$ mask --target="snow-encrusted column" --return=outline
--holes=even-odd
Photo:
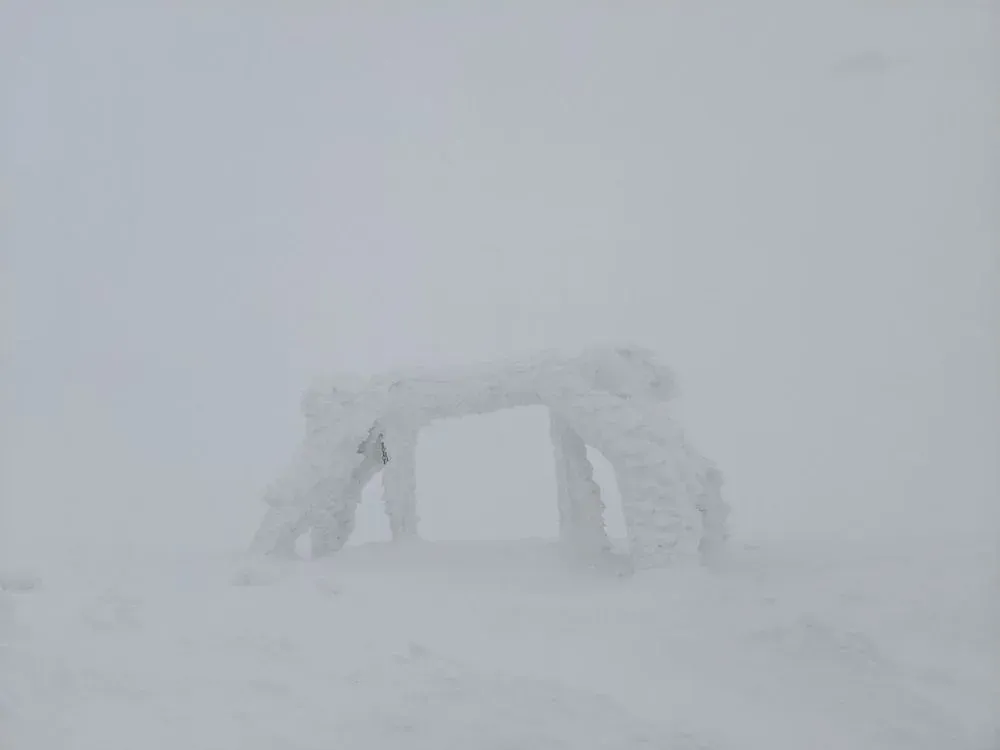
[[[578,552],[599,552],[608,550],[610,546],[606,533],[603,514],[604,508],[599,487],[593,479],[593,468],[587,455],[585,443],[566,420],[550,409],[550,429],[554,452],[558,499],[560,538]]]
[[[723,482],[723,475],[713,464],[702,458],[702,468],[699,473],[700,487],[697,497],[697,506],[702,516],[702,538],[699,546],[703,559],[710,561],[722,552],[728,538],[728,522],[729,508],[722,497],[721,490]]]
[[[353,470],[348,481],[340,484],[324,503],[314,507],[309,517],[311,523],[310,536],[312,557],[322,557],[339,551],[346,543],[355,526],[355,515],[364,488],[384,466],[384,448],[379,427],[376,425],[356,451],[363,459]]]
[[[269,507],[251,545],[251,553],[264,556],[294,556],[296,542],[306,531],[311,533],[314,556],[328,554],[342,546],[353,528],[355,512],[363,487],[381,466],[381,461],[375,462],[373,448],[377,433],[377,409],[381,403],[359,403],[353,394],[334,390],[310,389],[303,398],[303,412],[306,419],[305,435],[290,465],[267,490],[264,500]]]
[[[701,487],[687,458],[687,451],[680,432],[671,424],[642,424],[641,416],[637,423],[628,418],[623,421],[630,426],[617,440],[624,451],[624,458],[616,468],[633,561],[637,569],[659,567],[699,559],[703,525],[696,501]],[[632,411],[626,404],[619,404],[619,412],[624,414]]]
[[[355,497],[344,499],[349,501],[351,507],[342,507],[336,510],[329,507],[324,507],[317,510],[312,517],[313,524],[309,531],[311,557],[315,559],[331,555],[340,550],[346,543],[354,529],[355,521],[355,511],[360,498],[360,488]]]
[[[339,548],[336,538],[342,534],[348,534],[353,525],[353,515],[357,500],[350,497],[351,478],[336,470],[343,467],[330,466],[324,472],[319,468],[300,477],[285,479],[282,483],[291,487],[277,487],[264,498],[269,507],[251,545],[251,549],[255,554],[294,557],[296,540],[309,530],[311,534],[314,555],[319,550]]]
[[[294,556],[296,539],[303,533],[297,525],[302,515],[298,509],[288,506],[269,505],[261,522],[251,542],[250,549],[251,553],[262,556],[272,555],[278,557],[288,558]]]
[[[383,457],[387,462],[384,467],[382,476],[384,508],[389,519],[393,540],[417,537],[418,518],[416,503],[416,453],[417,431],[408,427],[393,427],[386,432],[384,440],[385,453]]]
[[[296,540],[309,530],[317,516],[327,523],[333,523],[327,516],[330,503],[350,480],[352,473],[362,462],[362,457],[354,452],[345,454],[337,435],[331,435],[321,426],[310,424],[307,429],[307,435],[288,470],[265,493],[264,501],[269,506],[252,542],[251,551],[257,555],[294,556]]]
[[[662,567],[684,560],[698,560],[703,521],[695,500],[701,488],[681,432],[646,402],[597,389],[591,390],[581,389],[560,397],[568,400],[563,409],[578,434],[606,456],[616,471],[633,563],[636,568]]]

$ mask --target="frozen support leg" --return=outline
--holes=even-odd
[[[609,551],[610,544],[605,531],[603,514],[604,508],[599,487],[593,479],[593,468],[587,456],[586,445],[580,437],[564,419],[553,412],[550,416],[550,429],[554,450],[561,540],[576,552],[597,553]]]
[[[356,507],[360,499],[360,492],[357,498],[351,498],[347,506],[334,510],[325,508],[317,514],[313,525],[310,530],[310,548],[312,558],[318,558],[328,556],[337,552],[345,545],[354,528]]]
[[[393,540],[416,538],[419,519],[416,508],[416,449],[417,433],[409,430],[394,429],[386,433],[384,445],[386,449],[385,457],[388,461],[383,468],[383,498],[385,510],[388,516]]]
[[[729,510],[721,495],[723,480],[721,472],[713,466],[707,466],[702,473],[702,488],[697,499],[697,506],[702,516],[702,537],[699,547],[703,562],[711,562],[718,559],[724,550],[727,539],[727,523]]]
[[[600,449],[614,467],[621,496],[632,562],[636,569],[662,567],[698,558],[703,520],[695,501],[701,487],[681,432],[672,423],[667,414],[660,414],[644,401],[595,390],[576,396],[568,413],[574,430],[590,444]]]
[[[667,447],[647,453],[637,452],[630,457],[626,472],[616,467],[633,563],[636,569],[664,567],[698,560],[702,529],[702,516],[696,504],[697,479],[686,474],[684,462],[671,460],[679,455],[680,447]]]
[[[295,556],[295,544],[298,537],[304,530],[301,520],[302,514],[297,509],[289,507],[273,506],[268,508],[264,518],[254,537],[251,546],[251,553],[261,556],[273,556],[283,558],[289,558]]]
[[[309,517],[310,527],[311,553],[314,558],[330,555],[340,550],[346,543],[355,526],[355,515],[364,488],[383,466],[380,442],[373,442],[362,446],[364,450],[362,462],[353,469],[346,483],[334,482],[326,483],[324,487],[324,503],[315,503]]]

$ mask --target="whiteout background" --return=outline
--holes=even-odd
[[[881,546],[890,537],[909,537],[926,550],[992,549],[997,527],[1000,402],[997,133],[1000,129],[997,5],[985,2],[859,2],[647,3],[615,8],[575,3],[436,4],[422,9],[351,3],[29,3],[0,4],[0,194],[4,319],[0,562],[57,577],[88,560],[130,561],[232,553],[246,543],[260,515],[259,492],[287,460],[301,427],[297,401],[308,379],[321,370],[373,371],[397,365],[461,363],[624,338],[653,348],[680,371],[683,419],[699,447],[724,468],[737,540],[794,539]],[[448,423],[426,431],[420,449],[420,501],[426,535],[437,538],[522,538],[555,533],[554,484],[543,412],[532,410]],[[385,536],[379,507],[365,504],[358,541]],[[988,554],[969,565],[982,576],[994,562]]]

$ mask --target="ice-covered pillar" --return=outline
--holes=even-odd
[[[585,443],[567,421],[554,412],[550,412],[550,428],[555,460],[560,531],[560,539],[576,551],[591,552],[607,551],[611,547],[605,531],[603,514],[604,508],[599,487],[593,479],[593,468],[587,455]]]
[[[360,488],[357,494],[357,498],[343,498],[351,504],[334,510],[326,506],[313,516],[313,524],[310,529],[310,551],[313,558],[325,557],[335,553],[341,549],[346,543],[354,529],[356,506],[360,499]]]
[[[642,400],[597,389],[582,389],[573,395],[560,410],[583,440],[601,451],[613,466],[621,496],[632,561],[637,569],[667,566],[685,560],[698,559],[702,528],[702,516],[695,502],[702,486],[682,435],[665,412]]]
[[[316,503],[309,515],[311,553],[314,558],[330,555],[340,550],[346,543],[354,528],[356,511],[364,488],[384,465],[384,446],[380,429],[377,424],[357,449],[363,460],[354,468],[346,482],[330,486],[327,490],[328,496],[323,503]]]
[[[696,504],[702,516],[702,536],[699,548],[704,560],[709,561],[721,554],[728,538],[727,527],[729,508],[722,498],[721,491],[723,480],[722,474],[715,466],[707,463],[700,472],[701,488],[696,500]]]
[[[397,540],[417,537],[418,519],[416,504],[416,453],[417,431],[410,428],[396,427],[386,431],[383,445],[385,464],[382,476],[384,508],[388,516],[393,539]]]

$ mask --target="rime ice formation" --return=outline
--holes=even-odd
[[[603,521],[603,504],[585,448],[589,445],[603,453],[616,471],[633,563],[638,568],[660,567],[673,561],[708,556],[725,541],[727,508],[720,494],[722,476],[712,463],[695,452],[669,414],[668,402],[675,392],[673,375],[642,348],[629,346],[590,349],[573,357],[547,353],[528,359],[466,369],[383,375],[356,382],[338,378],[312,386],[302,400],[307,430],[289,469],[266,491],[267,511],[251,547],[259,554],[293,554],[297,538],[309,532],[314,557],[329,554],[344,546],[354,526],[355,512],[365,485],[382,470],[385,506],[394,540],[417,535],[415,452],[418,431],[432,421],[529,405],[549,407],[557,480],[561,540],[583,554],[609,548]]]

